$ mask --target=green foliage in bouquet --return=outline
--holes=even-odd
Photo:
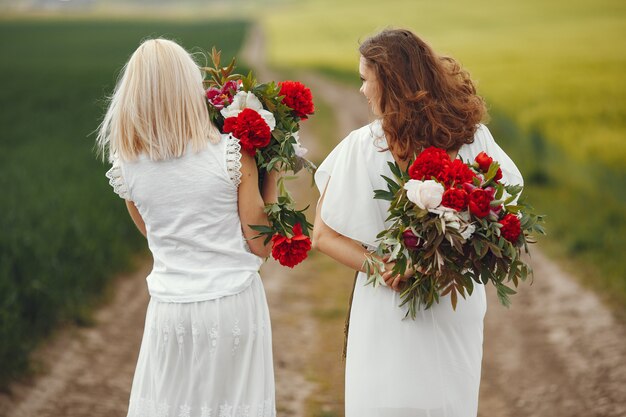
[[[290,177],[281,177],[278,182],[278,192],[279,196],[276,203],[266,205],[265,211],[272,226],[249,226],[254,230],[258,231],[261,235],[265,236],[265,244],[267,244],[277,232],[281,235],[286,236],[290,233],[294,225],[300,224],[304,230],[309,230],[313,228],[313,224],[309,223],[304,212],[310,207],[308,206],[300,210],[295,210],[295,202],[285,187],[284,181],[296,178],[292,176]],[[280,227],[280,230],[275,230]]]
[[[411,168],[405,172],[395,163],[388,163],[394,178],[383,176],[387,184],[387,190],[376,190],[374,198],[389,201],[390,205],[386,221],[392,224],[377,235],[379,244],[374,254],[368,258],[365,264],[369,284],[383,284],[384,261],[394,262],[393,274],[411,274],[401,293],[401,307],[407,305],[407,316],[414,318],[421,307],[427,309],[449,294],[452,307],[456,309],[459,295],[464,298],[473,293],[475,283],[486,284],[490,282],[496,287],[499,300],[505,306],[511,305],[509,296],[517,293],[509,284],[517,287],[520,281],[525,281],[532,273],[531,267],[521,260],[522,249],[528,254],[528,243],[535,243],[533,234],[545,234],[542,224],[544,216],[536,215],[520,195],[523,187],[516,185],[506,185],[495,179],[502,175],[498,163],[494,161],[482,172],[477,164],[467,165],[467,172],[471,172],[463,183],[459,181],[450,183],[434,177],[427,181],[416,180],[416,175],[410,175]],[[428,208],[428,201],[421,201],[417,204],[408,196],[413,185],[419,187],[425,184],[439,192],[438,197]],[[488,197],[487,205],[483,211],[471,201],[472,192]],[[454,209],[445,205],[454,205],[446,195],[448,191],[461,194],[460,204]]]
[[[210,56],[213,66],[202,68],[206,75],[203,83],[208,90],[219,91],[218,100],[213,102],[208,96],[207,107],[212,121],[222,132],[224,127],[224,116],[220,113],[221,109],[232,103],[233,97],[237,91],[252,92],[260,101],[264,109],[273,114],[277,126],[272,130],[269,144],[257,150],[256,155],[257,164],[261,170],[278,170],[298,172],[304,168],[312,175],[316,168],[315,164],[296,153],[300,146],[297,134],[300,128],[299,123],[302,118],[294,114],[294,110],[283,102],[284,96],[281,95],[281,87],[273,81],[259,84],[251,71],[246,75],[235,73],[236,63],[235,57],[226,67],[221,67],[221,52],[213,48]]]
[[[273,170],[285,172],[291,171],[295,174],[304,169],[313,174],[317,167],[303,156],[307,151],[300,145],[298,135],[301,121],[306,119],[315,111],[310,90],[300,83],[294,81],[259,83],[250,71],[246,76],[235,73],[235,58],[225,67],[221,67],[221,53],[213,48],[210,56],[213,66],[202,68],[206,75],[204,82],[206,88],[207,108],[212,121],[222,133],[228,133],[237,138],[242,150],[254,155],[259,172],[259,182],[264,178],[264,173]],[[252,229],[259,232],[258,238],[265,237],[265,243],[273,242],[272,256],[283,265],[292,267],[306,258],[311,246],[309,235],[313,225],[307,220],[304,212],[307,208],[297,211],[295,202],[286,187],[284,181],[293,177],[280,178],[278,185],[278,202],[266,205],[265,209],[271,226],[249,225]]]

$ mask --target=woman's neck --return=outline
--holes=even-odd
[[[456,159],[458,155],[458,150],[448,150],[447,152],[449,156],[452,161]]]

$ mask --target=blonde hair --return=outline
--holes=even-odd
[[[201,71],[188,52],[175,42],[159,38],[144,41],[133,54],[123,69],[103,120],[98,129],[97,146],[104,156],[108,154],[110,160],[116,157],[126,160],[135,160],[140,153],[145,153],[153,160],[161,160],[182,156],[189,145],[197,152],[206,146],[207,140],[215,142],[220,140],[219,133],[210,120],[206,106]]]

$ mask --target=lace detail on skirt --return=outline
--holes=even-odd
[[[240,337],[242,334],[242,332],[239,326],[239,320],[235,320],[235,322],[234,326],[232,330],[233,340],[233,346],[232,350],[233,354],[236,353],[237,349],[239,348],[240,342]]]
[[[109,183],[113,188],[115,193],[125,200],[130,200],[130,195],[127,187],[124,181],[120,165],[119,160],[115,159],[111,168],[107,171],[105,175],[109,179]]]
[[[128,417],[276,417],[275,394],[272,355],[270,319],[261,279],[256,275],[249,287],[237,294],[216,299],[190,303],[168,303],[151,299],[147,310],[144,334],[131,391]]]
[[[217,347],[219,335],[219,327],[217,324],[213,324],[209,332],[210,344],[210,348],[209,352],[214,354],[217,348]]]
[[[220,329],[218,324],[212,322],[211,326],[206,328],[195,319],[187,327],[183,321],[178,321],[174,327],[171,322],[166,320],[158,326],[155,319],[147,324],[146,331],[160,339],[163,345],[167,344],[174,335],[180,352],[189,341],[194,345],[198,344],[201,337],[209,339],[209,353],[214,353],[218,347],[220,339]],[[242,343],[241,339],[244,335],[239,319],[235,319],[230,332],[232,338],[231,349],[234,354]],[[260,317],[259,321],[253,321],[247,330],[251,341],[255,341],[259,333],[263,336],[266,330],[266,325],[264,320]],[[191,338],[185,337],[190,329]]]
[[[242,165],[241,162],[241,146],[238,139],[230,135],[226,139],[226,164],[229,175],[234,184],[238,187],[241,182],[241,169]]]
[[[257,404],[240,404],[235,406],[226,402],[222,404],[212,407],[207,404],[195,408],[185,404],[173,408],[169,403],[163,401],[159,402],[141,397],[136,404],[131,404],[129,416],[132,417],[275,417],[276,415],[272,400],[268,399]]]

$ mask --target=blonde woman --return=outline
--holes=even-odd
[[[261,192],[258,187],[258,174],[254,158],[241,152],[238,140],[220,134],[210,122],[205,105],[201,71],[189,54],[174,42],[162,38],[144,41],[125,65],[98,134],[99,149],[108,156],[114,166],[107,173],[115,192],[124,199],[131,217],[148,242],[155,263],[147,279],[150,296],[143,338],[130,396],[128,416],[171,416],[194,417],[221,416],[276,416],[270,321],[264,291],[258,272],[262,260],[271,250],[261,239],[249,240],[257,234],[247,225],[268,224],[263,205],[276,200],[276,173],[268,174]]]

